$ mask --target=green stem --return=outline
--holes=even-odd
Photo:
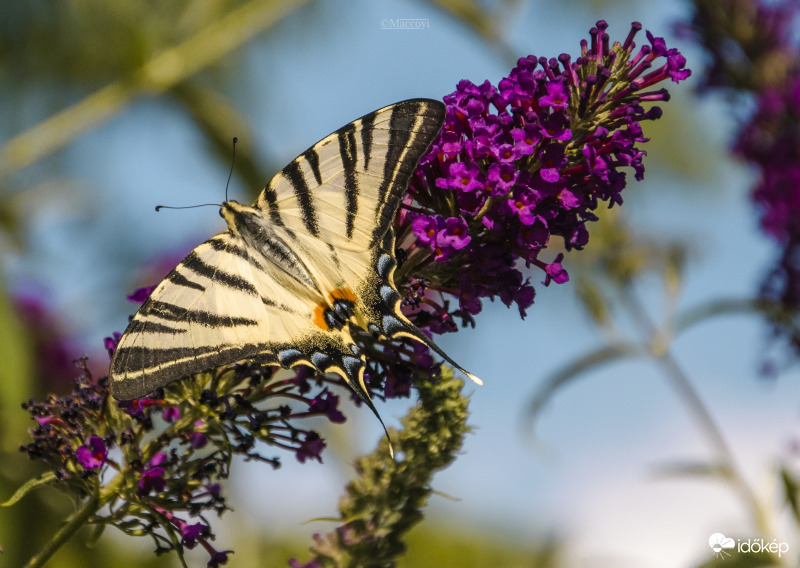
[[[100,507],[100,500],[96,497],[92,497],[85,502],[82,507],[74,512],[66,521],[39,553],[32,557],[25,566],[25,568],[39,568],[45,565],[58,549],[72,537]]]
[[[671,352],[669,338],[660,335],[633,291],[627,285],[624,289],[627,300],[634,308],[635,315],[639,320],[640,324],[653,339],[650,351],[654,359],[660,363],[672,387],[697,421],[716,452],[718,461],[722,468],[724,476],[744,502],[751,515],[756,530],[765,538],[771,535],[772,531],[768,517],[752,489],[744,478],[728,445],[719,427],[697,392],[688,376]]]
[[[719,428],[687,376],[668,350],[659,358],[674,388],[696,419],[718,453],[720,461],[725,469],[726,477],[749,509],[756,530],[765,538],[772,533],[768,517],[755,494],[743,477],[730,449]]]
[[[39,568],[45,565],[58,549],[68,541],[80,528],[86,524],[87,520],[114,497],[119,491],[124,482],[124,476],[119,472],[111,481],[101,488],[67,519],[61,527],[40,552],[30,559],[24,568]]]

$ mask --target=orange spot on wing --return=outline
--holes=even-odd
[[[330,329],[324,318],[324,312],[327,308],[327,306],[323,304],[319,304],[315,306],[312,319],[314,324],[325,331],[329,331]]]
[[[348,300],[355,303],[357,299],[355,293],[351,289],[347,287],[337,288],[332,291],[329,297],[332,303],[338,299],[344,300]]]
[[[331,328],[326,321],[324,316],[326,310],[330,309],[333,304],[336,300],[347,300],[356,303],[357,298],[354,292],[350,288],[345,287],[335,289],[328,295],[328,303],[323,302],[316,305],[313,312],[312,320],[315,325],[325,331],[330,331]]]

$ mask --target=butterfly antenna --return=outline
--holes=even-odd
[[[212,203],[206,203],[208,204],[203,204],[188,206],[177,206],[157,205],[155,209],[156,213],[162,209],[186,209],[202,207],[207,206],[220,207],[220,204]]]
[[[236,145],[238,141],[238,137],[233,137],[232,142],[232,156],[231,165],[228,178],[226,183],[225,194],[225,200],[228,201],[228,189],[234,168],[235,160],[235,155]]]

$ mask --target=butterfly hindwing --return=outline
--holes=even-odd
[[[439,131],[444,119],[444,106],[439,102],[420,99],[401,102],[374,112],[344,127],[308,149],[273,178],[251,208],[229,201],[220,209],[230,228],[196,248],[159,284],[134,317],[116,349],[110,370],[112,394],[119,399],[138,398],[181,377],[247,359],[291,367],[302,364],[341,375],[374,411],[363,381],[364,359],[350,333],[352,325],[382,337],[408,336],[427,344],[447,357],[401,315],[392,277],[395,264],[391,223],[417,163]]]

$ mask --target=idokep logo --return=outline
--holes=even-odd
[[[715,558],[723,558],[726,556],[730,556],[730,553],[726,552],[725,549],[730,549],[735,547],[734,539],[726,537],[721,533],[713,533],[709,538],[709,546],[712,548]]]
[[[713,533],[709,538],[709,544],[716,558],[724,558],[732,554],[726,550],[736,549],[738,553],[766,553],[777,554],[779,558],[789,550],[789,545],[785,542],[778,542],[776,538],[772,541],[764,542],[764,539],[751,539],[743,540],[730,538],[721,533]]]

